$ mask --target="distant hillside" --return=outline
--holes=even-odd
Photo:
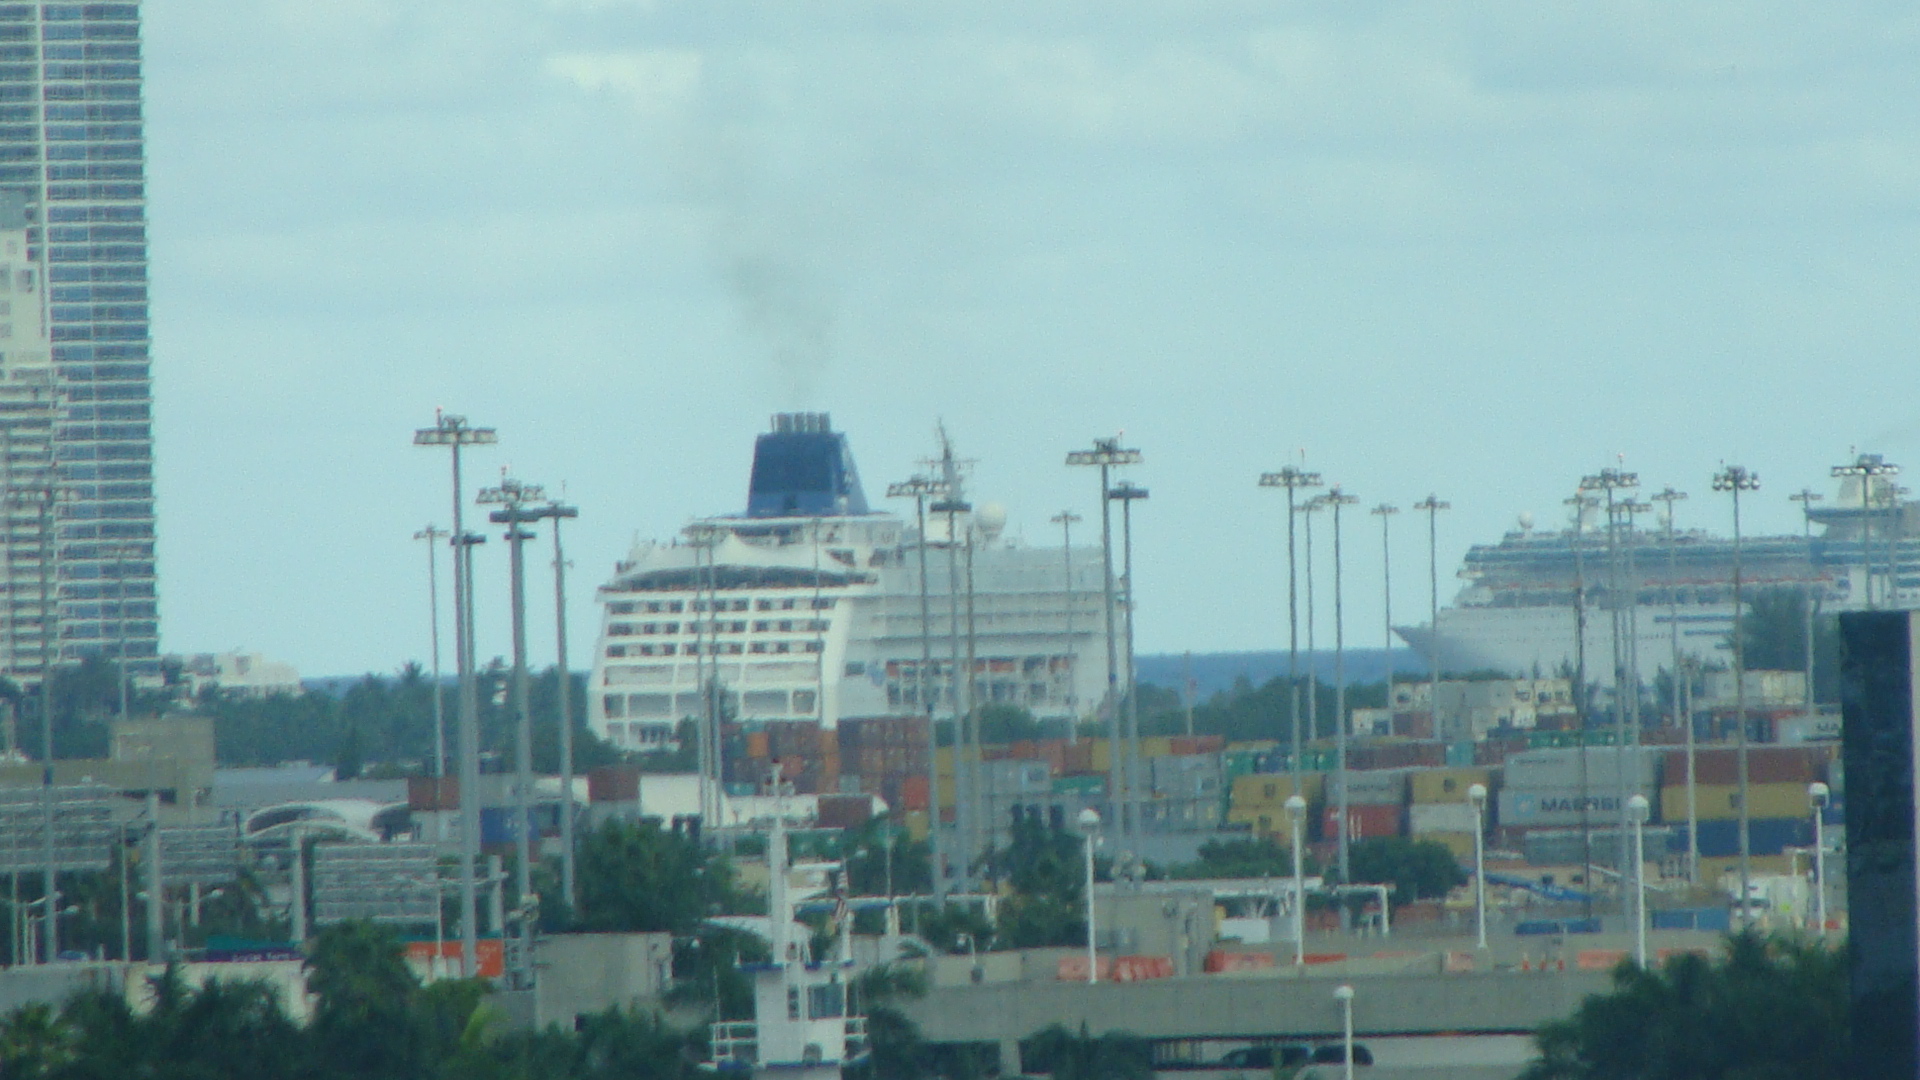
[[[1286,673],[1289,659],[1285,650],[1230,653],[1193,653],[1190,662],[1191,675],[1202,699],[1230,688],[1242,675],[1257,686]],[[1345,650],[1346,673],[1351,682],[1376,682],[1384,680],[1390,654],[1394,672],[1413,677],[1425,676],[1428,670],[1424,661],[1411,649],[1352,649]],[[1137,656],[1139,681],[1179,691],[1188,659],[1179,653]],[[1336,658],[1330,649],[1311,654],[1303,650],[1299,656],[1302,672],[1317,670],[1323,681],[1332,681]]]

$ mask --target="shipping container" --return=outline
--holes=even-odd
[[[868,823],[872,817],[872,798],[865,795],[821,795],[817,801],[816,822],[821,828],[856,829]]]
[[[1449,768],[1470,767],[1476,765],[1476,744],[1469,742],[1449,743],[1446,748],[1446,764]]]
[[[1200,735],[1198,736],[1178,736],[1170,738],[1170,753],[1176,756],[1203,754],[1217,754],[1223,751],[1225,744],[1224,737],[1216,735]]]
[[[1755,746],[1749,748],[1747,776],[1749,784],[1794,783],[1802,785],[1827,779],[1829,763],[1834,759],[1834,747],[1815,744],[1791,746]],[[1717,747],[1696,750],[1697,784],[1737,784],[1739,780],[1738,753],[1733,748]],[[1683,751],[1666,751],[1664,767],[1664,783],[1670,786],[1683,784],[1687,778],[1687,754]]]
[[[454,777],[409,777],[407,782],[408,794],[408,810],[413,811],[452,811],[459,809],[459,794],[458,779]],[[591,799],[592,785],[590,772],[589,777],[589,790]],[[637,782],[637,768],[635,774]]]
[[[1813,812],[1808,784],[1797,782],[1783,783],[1749,783],[1747,795],[1748,814],[1752,818],[1810,817]],[[1737,784],[1700,784],[1695,785],[1698,818],[1703,821],[1737,819],[1740,815],[1740,792]],[[1661,797],[1661,818],[1668,822],[1684,822],[1688,819],[1687,786],[1683,784],[1663,787]]]
[[[1504,783],[1507,788],[1538,789],[1579,789],[1583,782],[1591,788],[1608,789],[1617,787],[1623,768],[1630,787],[1651,788],[1656,780],[1657,752],[1644,747],[1607,748],[1532,750],[1509,756],[1504,763]]]
[[[1547,788],[1516,787],[1509,776],[1508,784],[1498,793],[1496,820],[1501,826],[1560,826],[1603,825],[1617,822],[1622,811],[1620,791],[1610,785],[1593,784],[1583,791],[1578,785]],[[1627,795],[1638,794],[1648,797],[1650,804],[1659,794],[1649,785]]]
[[[901,778],[899,787],[902,809],[910,813],[915,812],[923,813],[928,809],[929,797],[929,781],[925,775],[908,775]]]
[[[1612,868],[1622,862],[1622,851],[1631,848],[1632,831],[1622,832],[1616,828],[1595,828],[1584,831],[1577,829],[1552,829],[1532,830],[1526,833],[1520,848],[1526,861],[1533,866],[1577,866],[1582,864],[1590,847],[1593,864]],[[1646,862],[1657,862],[1673,852],[1677,837],[1668,829],[1663,827],[1643,828],[1643,855]],[[1684,850],[1684,829],[1677,838],[1680,850]]]
[[[1813,839],[1813,830],[1810,818],[1754,818],[1749,821],[1749,851],[1751,856],[1781,856],[1788,847],[1811,847]],[[1735,820],[1702,820],[1698,826],[1700,854],[1703,858],[1733,857],[1739,854],[1739,822]]]
[[[1405,805],[1407,793],[1407,773],[1398,771],[1366,771],[1345,773],[1346,802],[1350,805],[1381,805],[1398,807]],[[1328,777],[1326,791],[1329,802],[1339,802],[1342,782],[1341,774],[1336,773]]]
[[[640,769],[636,766],[608,765],[591,768],[586,772],[590,803],[624,803],[635,802],[639,799]]]
[[[1363,839],[1404,835],[1404,808],[1398,805],[1374,804],[1350,804],[1347,813],[1349,842]],[[1332,840],[1337,838],[1340,815],[1338,806],[1328,805],[1322,819],[1322,839]]]
[[[1098,796],[1104,795],[1108,778],[1101,774],[1084,773],[1054,777],[1051,783],[1051,793],[1063,795]]]
[[[1492,770],[1485,768],[1449,768],[1414,772],[1410,779],[1411,801],[1416,805],[1424,804],[1463,803],[1467,800],[1469,788],[1474,784],[1481,784],[1491,792],[1494,786],[1492,782]]]
[[[1473,859],[1475,847],[1475,835],[1470,831],[1461,832],[1447,831],[1431,831],[1423,833],[1417,831],[1414,837],[1416,840],[1438,843],[1442,845],[1459,860],[1465,861]]]
[[[1409,810],[1409,832],[1414,835],[1437,832],[1457,832],[1471,834],[1482,825],[1481,816],[1472,805],[1463,800],[1454,802],[1430,804],[1415,803]]]
[[[1251,807],[1270,806],[1277,812],[1294,792],[1292,777],[1285,774],[1254,774],[1234,778],[1229,799],[1234,807]],[[1326,780],[1322,774],[1307,774],[1302,777],[1301,796],[1311,804],[1320,797]]]

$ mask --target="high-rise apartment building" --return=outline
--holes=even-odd
[[[158,661],[141,50],[138,3],[0,3],[0,192],[25,200],[29,265],[39,269],[57,406],[52,442],[55,488],[53,567],[58,657],[69,662],[87,655],[126,656],[135,671],[152,671]],[[34,493],[8,491],[16,505]]]

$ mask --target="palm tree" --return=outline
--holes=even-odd
[[[1046,1072],[1055,1080],[1150,1080],[1153,1074],[1150,1044],[1146,1040],[1121,1032],[1111,1032],[1097,1037],[1091,1036],[1084,1022],[1077,1034],[1057,1023],[1021,1041],[1022,1068]]]

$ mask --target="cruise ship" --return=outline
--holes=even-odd
[[[595,732],[624,750],[672,748],[680,720],[706,716],[710,692],[718,695],[721,715],[745,728],[781,723],[836,728],[842,721],[925,715],[920,696],[922,657],[930,654],[929,694],[942,717],[953,714],[956,699],[1023,706],[1040,719],[1082,720],[1100,707],[1106,684],[1102,562],[1099,547],[1027,547],[1004,536],[1004,511],[965,502],[962,473],[946,445],[938,477],[922,478],[920,502],[905,501],[902,515],[874,509],[866,499],[848,442],[824,413],[779,414],[755,443],[744,512],[695,519],[669,540],[637,543],[597,594],[604,610],[591,678],[588,721]],[[921,555],[927,571],[923,620]]]
[[[1604,506],[1587,509],[1558,530],[1535,530],[1527,520],[1496,543],[1469,549],[1458,575],[1465,583],[1451,606],[1438,611],[1438,625],[1395,627],[1403,640],[1448,672],[1496,671],[1518,676],[1558,674],[1575,664],[1579,618],[1575,594],[1585,595],[1585,656],[1589,681],[1610,685],[1617,627],[1623,667],[1645,683],[1672,664],[1673,630],[1677,618],[1681,653],[1707,665],[1731,662],[1733,538],[1695,530],[1667,532],[1662,522],[1643,510],[1637,519],[1608,514]],[[1778,587],[1813,588],[1825,611],[1920,605],[1920,503],[1902,500],[1892,478],[1897,471],[1878,455],[1863,455],[1834,471],[1841,481],[1830,500],[1802,500],[1808,526],[1801,534],[1743,536],[1740,553],[1742,587],[1750,594]]]

